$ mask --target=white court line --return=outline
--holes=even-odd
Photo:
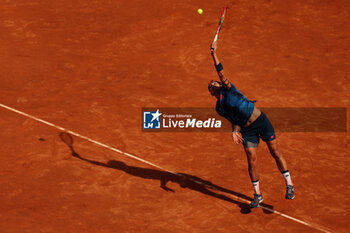
[[[152,166],[164,171],[180,176],[183,175],[176,173],[157,165],[136,156],[125,152],[97,141],[64,128],[36,117],[20,111],[2,104],[0,106],[8,110],[12,111],[21,115],[42,123],[76,136],[100,146],[121,154]],[[317,226],[315,224],[311,224],[301,220],[282,213],[267,207],[259,205],[259,207],[272,213],[274,213],[291,220],[307,226],[314,229],[327,233],[332,233],[323,227]],[[235,195],[228,193],[224,193],[234,197],[237,200],[241,202],[250,203],[248,200],[241,198]],[[191,180],[202,185],[204,185],[212,189],[216,189],[216,188],[198,181]]]

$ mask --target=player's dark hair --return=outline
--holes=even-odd
[[[208,85],[208,89],[210,92],[210,88],[214,85],[212,84],[215,83],[215,82],[222,86],[222,82],[218,81],[211,80]]]

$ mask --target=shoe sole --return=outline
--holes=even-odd
[[[286,197],[287,200],[293,200],[295,198],[295,194],[292,198],[288,198]]]

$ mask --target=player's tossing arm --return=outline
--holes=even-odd
[[[219,78],[222,83],[222,85],[228,89],[232,88],[231,87],[231,83],[230,82],[225,76],[223,71],[223,67],[216,54],[217,45],[217,41],[216,41],[212,43],[211,48],[211,54],[213,58],[215,67],[218,73]]]

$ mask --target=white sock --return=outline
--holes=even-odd
[[[259,184],[259,180],[255,180],[257,181],[252,181],[253,187],[256,194],[261,195]]]
[[[283,177],[285,178],[286,184],[287,185],[293,185],[289,171],[290,170],[285,170],[287,171],[282,172]]]

